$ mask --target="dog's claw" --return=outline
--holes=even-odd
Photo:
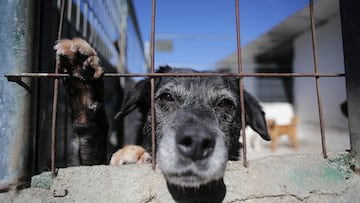
[[[133,163],[149,163],[151,162],[151,158],[150,154],[145,151],[145,149],[139,146],[135,145],[127,145],[113,154],[110,161],[110,165],[119,165]]]
[[[99,64],[99,58],[96,56],[90,56],[84,61],[82,69],[83,68],[84,70],[88,70],[86,69],[90,68],[94,69],[93,79],[97,79],[101,77],[104,73],[103,69]]]

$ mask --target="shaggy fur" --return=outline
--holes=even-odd
[[[223,178],[227,160],[238,160],[240,147],[239,138],[241,127],[241,111],[239,101],[239,78],[223,77],[161,77],[155,79],[156,145],[157,164],[162,171],[168,183],[188,187],[196,187]],[[143,147],[151,153],[151,125],[150,102],[150,79],[144,79],[136,84],[125,99],[120,116],[125,116],[138,107],[143,116],[143,127],[138,136],[143,136]],[[244,91],[246,114],[246,124],[251,126],[264,140],[270,140],[263,111],[254,97]],[[166,66],[160,68],[158,72],[165,73],[193,73],[196,71],[189,69],[177,69]]]

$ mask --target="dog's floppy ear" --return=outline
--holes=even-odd
[[[145,116],[147,112],[150,107],[150,94],[151,88],[150,81],[149,77],[138,82],[130,89],[126,95],[120,111],[115,115],[114,119],[118,119],[124,117],[133,111],[137,108],[139,108],[140,112]],[[169,66],[160,66],[156,73],[165,73],[170,72],[174,69],[173,68]],[[155,81],[155,85],[159,84],[161,80],[161,78],[157,78]]]
[[[269,141],[271,138],[269,135],[265,118],[265,114],[262,109],[260,105],[254,97],[250,94],[245,91],[244,90],[244,95],[246,114],[246,123],[254,130],[265,140]]]
[[[244,90],[245,109],[246,115],[245,114],[246,120],[246,124],[248,125],[255,131],[265,140],[269,141],[271,138],[268,132],[267,125],[265,118],[265,114],[257,100],[249,93]],[[239,79],[234,77],[233,77],[226,79],[226,80],[229,87],[234,93],[235,94],[239,95]]]
[[[126,95],[120,111],[115,115],[114,119],[118,119],[124,117],[139,107],[140,108],[140,112],[145,113],[145,112],[150,104],[150,81],[148,78],[142,80],[138,82],[128,91]]]

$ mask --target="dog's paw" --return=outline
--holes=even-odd
[[[71,50],[72,44],[72,40],[68,39],[61,39],[63,40],[59,40],[54,47],[55,52],[56,50],[56,54],[57,56],[61,56],[61,55],[69,57],[71,59],[73,59],[74,55],[72,51]]]
[[[151,162],[151,158],[150,154],[145,151],[145,149],[139,146],[135,145],[127,145],[113,154],[110,161],[110,165],[119,165],[133,163],[149,163]]]
[[[60,64],[60,68],[59,72],[68,73],[72,76],[84,80],[92,80],[100,78],[103,74],[103,68],[99,64],[99,59],[95,50],[84,40],[80,38],[74,38],[73,40],[67,39],[59,40],[54,47],[56,51],[57,61],[58,59]]]
[[[59,71],[63,73],[68,73],[74,65],[73,62],[75,54],[71,51],[72,44],[72,40],[68,39],[62,39],[61,41],[60,39],[54,47],[55,52],[56,50],[56,57],[60,64],[60,69]]]
[[[97,55],[96,51],[92,48],[90,44],[84,40],[80,38],[74,38],[72,41],[71,51],[74,53],[78,53],[85,56],[95,56]]]

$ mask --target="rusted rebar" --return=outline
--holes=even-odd
[[[346,75],[343,73],[226,73],[206,72],[204,73],[200,72],[198,73],[123,73],[125,74],[117,73],[106,73],[102,76],[105,77],[161,77],[216,77],[273,77],[343,77]],[[5,77],[19,77],[48,78],[55,78],[70,77],[70,74],[54,73],[20,73],[18,74],[6,74]]]
[[[53,179],[56,175],[56,125],[57,109],[58,101],[58,97],[59,79],[55,77],[54,81],[53,100],[52,115],[51,140],[51,167],[52,177]],[[65,0],[62,0],[61,4],[59,20],[58,31],[57,39],[60,40],[61,38],[62,29],[63,21]],[[55,69],[55,74],[58,74],[59,64],[59,60],[56,60]]]
[[[151,76],[150,80],[151,84],[151,133],[152,139],[151,137],[152,143],[152,169],[155,170],[156,164],[156,151],[155,124],[155,103],[154,105],[155,99],[155,81],[154,83],[155,78]],[[155,50],[154,45],[155,47],[155,27],[156,7],[156,0],[152,0],[152,18],[151,37],[151,74],[154,74],[155,70],[154,66]]]
[[[248,166],[247,155],[246,135],[245,130],[246,125],[245,122],[245,118],[246,112],[245,114],[244,94],[244,84],[243,77],[244,76],[239,76],[239,91],[240,96],[241,114],[241,130],[243,149],[243,164],[246,168]],[[239,4],[239,0],[235,0],[236,14],[236,24],[237,44],[237,51],[238,67],[238,71],[239,75],[243,73],[242,61],[241,50],[241,44],[240,29],[240,25]]]
[[[324,119],[323,116],[322,102],[320,94],[320,78],[321,77],[317,76],[315,77],[316,81],[316,88],[318,107],[320,124],[321,138],[322,146],[323,158],[327,158],[326,142],[325,137]],[[313,59],[314,67],[314,71],[316,75],[319,72],[318,67],[318,62],[316,34],[314,10],[313,5],[313,0],[310,0],[310,6],[309,4],[310,10],[311,32],[312,40]]]

